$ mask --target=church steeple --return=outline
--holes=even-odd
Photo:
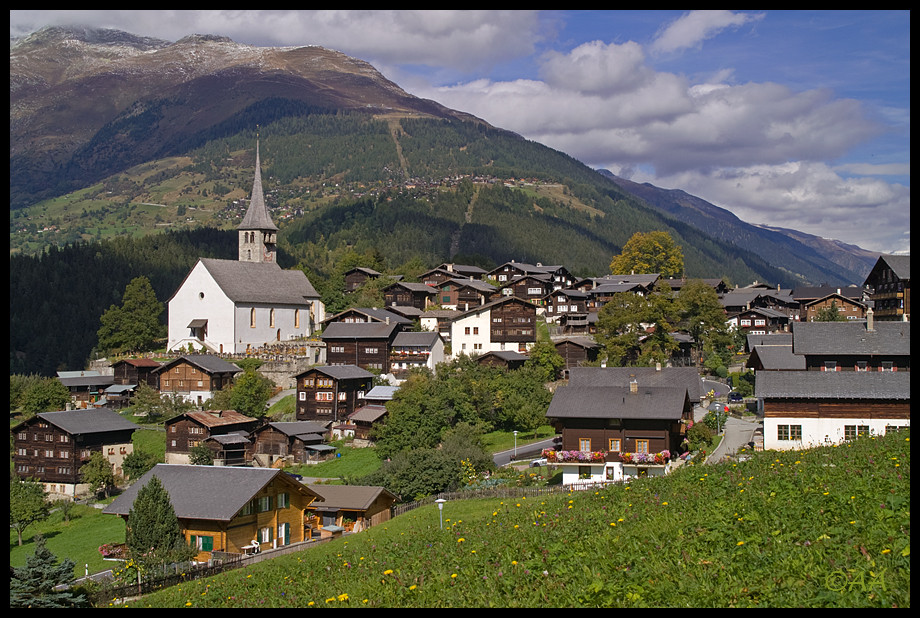
[[[261,180],[259,146],[258,138],[257,143],[254,183],[250,203],[246,214],[242,222],[238,227],[239,235],[239,260],[246,262],[275,262],[277,235],[278,228],[273,222],[265,204]]]

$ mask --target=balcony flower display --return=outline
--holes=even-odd
[[[604,463],[606,458],[606,453],[602,452],[576,451],[558,451],[550,449],[546,449],[542,452],[542,456],[546,458],[548,463]]]
[[[669,450],[664,450],[657,453],[629,453],[625,452],[620,454],[622,463],[637,464],[647,464],[664,465],[670,460],[671,454]]]

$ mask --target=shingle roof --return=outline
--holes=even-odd
[[[793,354],[791,345],[759,345],[755,346],[748,361],[748,366],[758,365],[765,370],[800,370],[804,371],[806,368],[806,362],[805,357],[801,355]]]
[[[679,386],[687,389],[691,403],[699,402],[701,398],[701,380],[697,369],[690,367],[664,367],[660,369],[653,367],[574,367],[569,370],[569,386],[612,386],[627,387],[632,377],[636,378],[640,388],[647,386]]]
[[[273,223],[264,200],[261,178],[259,149],[257,143],[255,170],[252,194],[249,206],[243,220],[237,229],[242,230],[269,230],[278,231],[277,226]]]
[[[327,432],[325,426],[321,423],[309,421],[295,421],[293,422],[277,422],[269,423],[269,426],[288,436],[294,437],[311,436],[321,436]]]
[[[389,339],[400,326],[394,323],[388,324],[384,322],[360,322],[356,323],[342,322],[334,322],[327,325],[320,338],[324,340],[331,339]]]
[[[180,362],[185,361],[190,363],[210,374],[219,373],[239,373],[243,371],[236,365],[214,355],[204,354],[193,354],[182,356],[162,365],[154,370],[154,372],[160,373],[170,368]]]
[[[182,415],[208,427],[218,427],[228,425],[243,424],[257,421],[259,419],[249,417],[234,410],[206,410],[202,411],[194,411],[188,412]],[[175,418],[169,421],[171,422],[179,419]]]
[[[400,332],[395,337],[392,344],[393,347],[418,347],[431,348],[436,344],[440,337],[439,333],[433,332]]]
[[[860,399],[895,400],[910,400],[910,372],[864,372],[846,371],[834,372],[812,371],[784,371],[782,372],[758,372],[755,381],[755,397],[760,398]]]
[[[316,494],[277,469],[262,468],[158,464],[144,475],[102,511],[107,514],[128,515],[138,493],[153,476],[157,476],[168,493],[176,515],[181,519],[199,519],[229,521],[263,488],[278,477],[288,479],[292,488],[300,488],[308,494]]]
[[[38,413],[38,417],[72,435],[79,435],[141,429],[140,427],[132,422],[125,419],[113,410],[109,408],[96,408]]]
[[[319,295],[302,270],[283,270],[275,262],[267,263],[243,262],[236,260],[225,260],[210,258],[200,258],[199,262],[205,267],[228,298],[237,303],[265,303],[277,305],[304,305],[310,300],[319,300]]]
[[[570,385],[556,390],[546,414],[547,418],[600,418],[623,419],[665,419],[678,420],[683,416],[688,399],[687,390],[680,387],[662,387],[640,386],[634,394],[628,386],[574,386]]]
[[[348,420],[352,422],[359,421],[372,423],[378,420],[387,414],[387,410],[385,405],[375,404],[369,404],[359,408],[348,416]]]
[[[328,365],[312,367],[299,375],[312,371],[316,371],[337,380],[358,379],[362,379],[375,378],[374,374],[366,370],[355,365]]]
[[[308,485],[311,490],[322,497],[323,502],[314,504],[319,511],[355,510],[366,510],[382,495],[391,497],[395,501],[397,497],[384,488],[377,486],[331,485]]]
[[[798,322],[793,324],[793,350],[795,354],[814,355],[840,354],[855,355],[910,355],[910,322],[882,321],[875,321],[873,329],[869,330],[867,321],[851,321],[849,322]]]

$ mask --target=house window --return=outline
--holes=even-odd
[[[259,512],[266,512],[272,509],[272,501],[271,496],[264,496],[258,498],[258,506]]]
[[[844,436],[845,440],[854,440],[857,436],[868,435],[869,433],[869,427],[861,425],[846,425],[844,428]]]
[[[287,493],[280,493],[277,497],[277,506],[279,509],[288,508],[290,505],[290,495]]]
[[[864,372],[868,371],[868,362],[866,361],[857,361],[856,366],[856,371],[859,371]]]
[[[802,429],[801,425],[777,425],[777,439],[781,441],[802,441]]]
[[[272,543],[273,539],[272,528],[270,527],[264,527],[260,529],[259,528],[258,539],[260,543]]]
[[[281,545],[288,545],[290,542],[290,523],[283,523],[278,525],[278,538]]]
[[[825,361],[824,364],[824,371],[835,371],[837,370],[837,366],[836,361]]]
[[[620,452],[620,443],[621,445],[620,439],[610,439],[609,441],[608,450],[612,452]]]
[[[333,401],[333,392],[316,392],[315,397],[316,401]]]
[[[590,438],[580,438],[579,441],[579,450],[585,452],[591,451],[591,442]]]
[[[464,334],[466,335],[470,335],[471,330],[470,327],[465,327],[464,330]]]
[[[636,453],[649,453],[649,440],[636,440]]]
[[[740,321],[740,325],[743,327],[747,326],[751,326],[751,320],[749,319],[741,319]]]
[[[880,371],[887,372],[893,371],[894,370],[893,361],[882,361],[881,364]]]
[[[213,551],[213,537],[209,536],[202,536],[190,535],[190,545],[201,551]]]
[[[338,400],[341,401],[346,401],[347,392],[339,392],[338,395]]]

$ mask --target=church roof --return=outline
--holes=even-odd
[[[255,172],[252,194],[249,207],[245,216],[238,228],[240,230],[270,230],[277,231],[278,229],[272,220],[264,200],[261,178],[259,149],[257,144]]]
[[[268,303],[276,305],[304,305],[307,301],[319,299],[319,295],[304,273],[299,270],[283,270],[275,263],[260,263],[208,258],[199,258],[201,262],[228,298],[237,303]]]

